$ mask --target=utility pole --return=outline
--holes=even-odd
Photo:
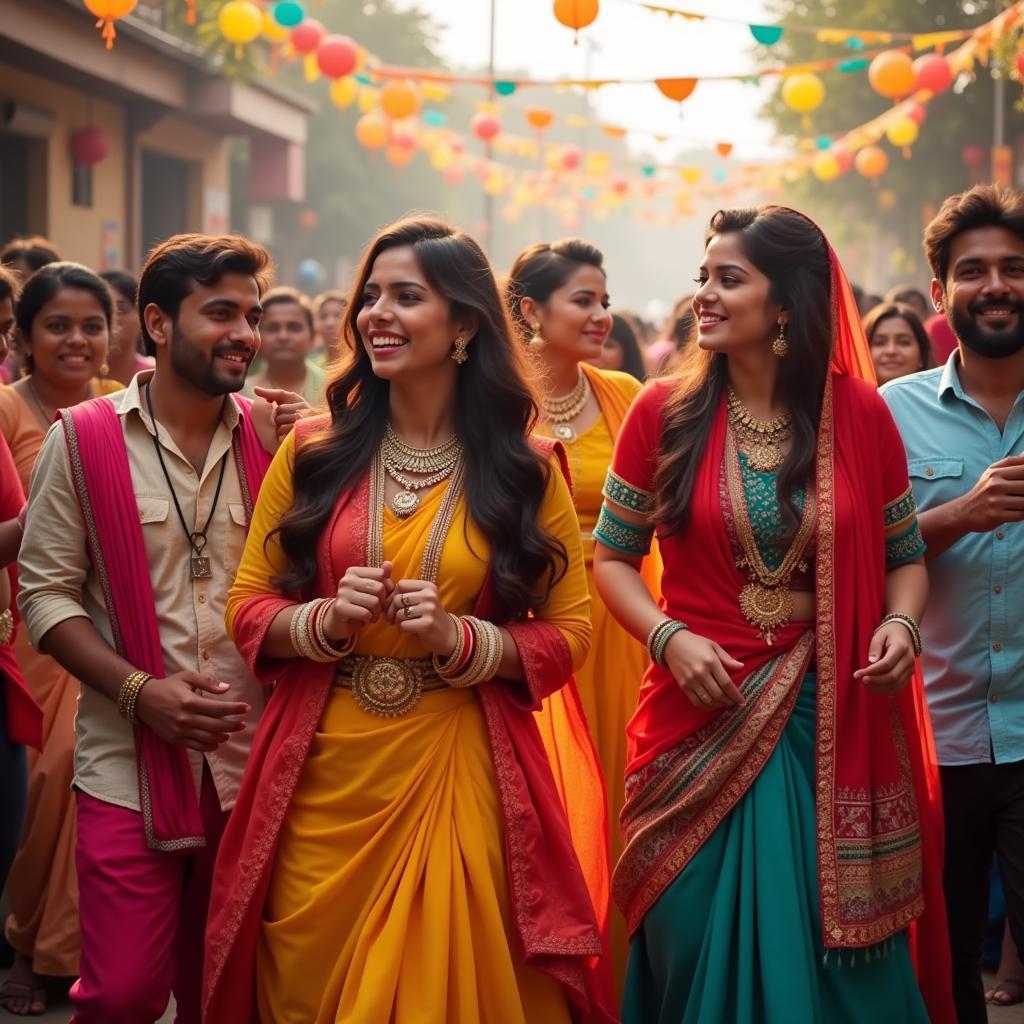
[[[494,86],[495,66],[496,10],[497,0],[490,0],[489,52],[488,71],[488,100],[493,101],[496,96]],[[494,214],[494,198],[485,188],[484,193],[484,221],[486,228],[485,250],[493,259],[495,252],[495,245],[494,232],[495,225]],[[485,155],[489,165],[493,157],[493,148],[492,141],[488,140],[485,145]]]

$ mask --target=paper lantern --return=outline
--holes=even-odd
[[[283,27],[275,20],[270,12],[264,10],[262,14],[261,36],[271,42],[277,44],[282,43],[289,38],[289,30]]]
[[[785,29],[781,26],[771,25],[757,25],[751,24],[749,28],[755,40],[759,43],[766,46],[770,46],[779,42],[783,35]]]
[[[838,163],[841,176],[848,173],[854,168],[854,154],[841,144],[837,144],[832,147],[830,151]]]
[[[399,120],[410,117],[419,111],[421,104],[420,94],[409,80],[389,80],[380,91],[379,101],[382,110],[389,117],[395,120]]]
[[[529,125],[539,132],[545,131],[553,122],[554,116],[552,111],[546,108],[540,107],[529,107],[526,111],[525,117]]]
[[[340,109],[346,108],[354,102],[359,92],[359,84],[353,76],[345,76],[332,81],[329,88],[329,93],[332,103]]]
[[[89,166],[97,165],[106,157],[109,149],[109,140],[103,129],[95,125],[91,125],[74,132],[70,139],[70,146],[72,157],[76,163]]]
[[[915,78],[914,87],[918,89],[927,89],[936,94],[943,92],[951,86],[954,80],[953,72],[947,59],[939,54],[926,54],[914,60],[912,65]]]
[[[404,167],[414,159],[416,153],[415,148],[409,148],[393,142],[386,147],[385,154],[385,158],[391,166],[398,168]]]
[[[890,122],[886,128],[886,136],[891,144],[896,147],[905,149],[913,144],[917,139],[919,132],[917,123],[909,117],[901,117]]]
[[[334,79],[343,77],[355,71],[358,57],[358,49],[354,41],[349,36],[338,34],[323,36],[316,48],[316,56],[319,69],[326,77]]]
[[[218,27],[223,37],[235,45],[236,55],[240,55],[242,46],[249,44],[259,37],[263,27],[263,11],[250,0],[230,0],[220,10],[218,17]]]
[[[888,167],[888,158],[884,150],[874,144],[860,150],[857,154],[855,160],[855,166],[858,173],[876,183],[879,177],[884,174]]]
[[[1015,55],[1014,63],[1018,77],[1022,84],[1024,84],[1024,48]]]
[[[470,127],[476,137],[482,141],[489,142],[495,139],[501,133],[501,124],[498,118],[491,114],[479,113],[471,119]]]
[[[561,153],[561,163],[564,168],[571,171],[577,169],[580,165],[582,161],[582,153],[577,147],[568,147]]]
[[[984,147],[976,144],[966,146],[962,152],[962,161],[967,168],[974,170],[980,169],[986,162],[988,155]]]
[[[274,5],[271,13],[274,20],[281,28],[292,29],[301,24],[305,16],[304,8],[294,0],[280,0]]]
[[[604,153],[595,152],[587,155],[585,162],[585,172],[590,176],[599,177],[608,174],[610,167],[610,157]]]
[[[455,155],[451,147],[445,144],[441,144],[434,148],[430,155],[430,161],[433,168],[439,171],[444,171],[450,168],[455,159]]]
[[[874,90],[884,97],[895,100],[907,95],[915,88],[915,74],[912,60],[906,52],[890,50],[879,54],[872,60],[868,70],[869,83]]]
[[[805,115],[817,108],[822,102],[825,96],[825,89],[824,85],[819,77],[809,72],[801,72],[786,76],[782,86],[782,98],[784,102],[791,110]]]
[[[696,184],[702,176],[702,169],[694,167],[685,167],[680,170],[680,175],[685,182],[690,185]]]
[[[290,38],[292,46],[296,52],[301,55],[313,54],[326,34],[324,26],[317,19],[306,18],[302,23],[292,30]]]
[[[576,31],[589,25],[597,18],[599,11],[599,0],[553,0],[553,12],[556,19],[559,23]]]
[[[919,126],[923,124],[927,115],[927,109],[924,104],[912,101],[905,104],[903,109],[905,114]]]
[[[371,87],[363,86],[359,88],[357,100],[359,109],[361,113],[367,113],[376,109],[379,102],[379,91]]]
[[[733,144],[731,143],[721,142],[716,144],[716,153],[723,158],[729,157],[733,149]]]
[[[682,102],[692,94],[697,84],[697,79],[691,78],[673,78],[671,79],[657,79],[655,83],[660,91],[666,98],[678,102]]]
[[[613,180],[612,189],[616,195],[623,196],[629,192],[629,181],[623,178]]]
[[[829,182],[839,177],[842,172],[839,161],[832,153],[825,151],[816,155],[812,163],[812,172],[820,181]]]
[[[300,261],[297,268],[297,275],[300,283],[307,286],[316,287],[322,284],[326,277],[326,273],[322,265],[316,259],[310,258],[305,258]]]
[[[130,14],[137,4],[137,0],[85,0],[85,6],[97,19],[96,27],[102,29],[101,36],[105,40],[105,49],[111,49],[116,36],[115,21]]]
[[[443,177],[445,183],[452,186],[460,184],[464,178],[464,173],[461,167],[454,165],[445,170]]]
[[[366,148],[372,150],[384,147],[388,142],[390,133],[387,121],[375,112],[364,114],[356,123],[355,130],[357,141]]]

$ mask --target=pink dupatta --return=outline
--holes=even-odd
[[[120,416],[111,402],[101,397],[60,412],[76,494],[85,527],[88,550],[103,593],[116,651],[128,662],[160,679],[166,674],[143,533],[135,512],[136,502]],[[167,743],[141,723],[134,728],[139,792],[147,848],[164,852],[186,854],[206,844],[190,765],[185,748]],[[249,419],[249,400],[236,398],[242,413],[233,441],[233,452],[247,514],[250,518],[254,499],[270,461]]]

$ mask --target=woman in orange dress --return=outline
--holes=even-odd
[[[17,954],[9,978],[0,990],[0,1006],[17,1015],[38,1015],[46,1009],[45,976],[69,977],[78,974],[77,884],[74,861],[75,805],[71,785],[78,682],[48,657],[33,650],[20,626],[15,639],[15,655],[30,689],[43,710],[43,751],[29,751],[29,793],[21,839],[8,879],[6,936]],[[113,316],[109,287],[93,272],[76,263],[50,263],[25,282],[16,311],[18,339],[29,373],[10,386],[0,388],[0,430],[11,450],[25,493],[29,490],[32,469],[44,437],[58,410],[122,388],[120,382],[103,380]]]
[[[598,369],[587,361],[600,356],[612,325],[602,252],[582,239],[567,239],[550,244],[540,243],[525,250],[514,263],[505,288],[512,316],[541,366],[545,393],[541,400],[541,432],[564,443],[569,458],[574,502],[582,532],[593,627],[590,656],[575,674],[588,724],[601,761],[606,783],[611,863],[615,863],[622,849],[618,818],[623,804],[626,757],[626,726],[633,713],[648,658],[644,647],[610,615],[595,586],[593,573],[594,531],[602,504],[602,492],[617,436],[626,412],[643,385],[629,373]],[[624,976],[628,947],[624,918],[614,908],[610,919],[613,964],[617,984]]]

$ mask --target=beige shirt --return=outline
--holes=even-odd
[[[247,531],[246,513],[230,442],[241,413],[233,398],[226,402],[223,420],[214,435],[203,471],[199,476],[164,429],[158,430],[164,461],[190,531],[203,526],[209,517],[222,459],[229,460],[203,555],[211,559],[210,579],[193,580],[190,569],[191,551],[153,445],[154,429],[140,388],[153,374],[142,371],[127,389],[109,397],[121,417],[137,507],[130,512],[142,525],[167,675],[187,669],[202,672],[230,685],[222,699],[250,703],[247,728],[232,735],[217,751],[207,754],[188,751],[198,792],[205,756],[224,811],[234,805],[257,721],[265,702],[265,694],[227,635],[224,623],[226,601],[244,545]],[[25,534],[19,557],[19,607],[34,647],[51,628],[70,618],[87,616],[112,647],[112,633],[102,594],[87,553],[85,534],[70,471],[63,430],[58,423],[47,434],[34,469]],[[83,683],[77,704],[74,784],[96,799],[135,810],[139,808],[133,729],[109,698]]]

